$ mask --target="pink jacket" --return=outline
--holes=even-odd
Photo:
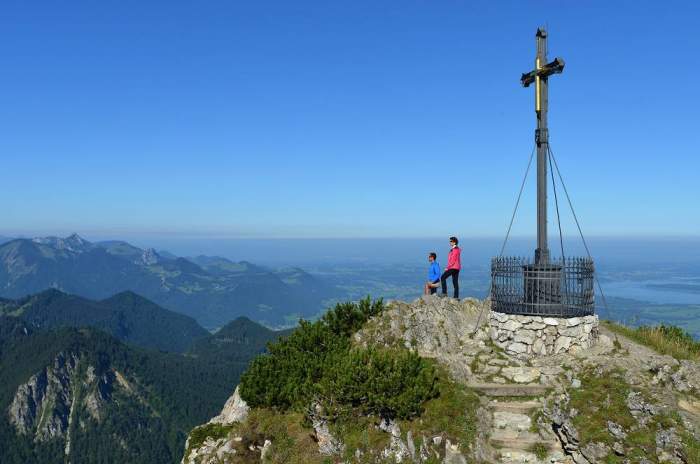
[[[448,257],[448,261],[447,270],[452,269],[461,270],[461,262],[460,257],[461,251],[459,247],[455,247],[450,250]]]

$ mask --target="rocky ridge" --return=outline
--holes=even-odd
[[[332,462],[557,463],[694,463],[700,428],[700,399],[697,388],[700,383],[700,366],[695,362],[658,354],[601,326],[595,346],[543,356],[527,357],[504,350],[491,341],[488,302],[469,299],[463,301],[426,297],[410,303],[395,301],[381,314],[367,323],[353,338],[358,346],[403,346],[435,361],[448,371],[453,381],[478,395],[478,404],[470,412],[476,432],[472,443],[457,442],[445,432],[437,431],[433,436],[415,436],[409,424],[388,420],[367,424],[364,433],[376,440],[377,454],[358,449],[349,458],[343,436],[333,434],[333,428],[311,413],[310,433],[317,448],[318,463],[324,455]],[[276,444],[270,437],[260,436],[255,443],[249,443],[246,458],[242,459],[239,443],[244,440],[235,424],[245,424],[249,411],[236,391],[216,421],[220,428],[195,429],[193,435],[212,434],[198,443],[189,442],[183,463],[197,463],[278,462],[271,456]]]

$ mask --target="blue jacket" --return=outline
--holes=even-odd
[[[435,260],[430,266],[428,276],[429,281],[432,282],[436,281],[436,280],[440,279],[441,273],[439,264]]]

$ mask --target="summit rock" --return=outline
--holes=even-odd
[[[416,421],[397,421],[390,418],[357,417],[355,426],[333,424],[313,405],[306,416],[245,407],[245,414],[231,413],[244,404],[237,389],[220,415],[191,434],[184,464],[250,462],[264,458],[264,462],[282,462],[280,456],[304,456],[302,462],[380,463],[385,462],[419,463],[434,462],[545,463],[576,464],[640,462],[637,457],[653,462],[696,463],[700,432],[700,399],[694,385],[700,385],[700,365],[697,360],[677,359],[628,339],[612,325],[602,323],[596,344],[576,352],[537,356],[523,359],[500,348],[491,341],[489,323],[489,302],[472,299],[458,300],[428,296],[411,302],[393,301],[350,337],[357,348],[393,349],[397,347],[414,351],[446,371],[454,386],[475,395],[476,403],[463,411],[453,402],[451,415],[425,433],[425,424],[431,423],[431,406]],[[464,423],[475,431],[461,440],[452,433],[450,422]],[[279,428],[260,428],[265,421],[278,422]],[[364,439],[358,441],[352,426],[364,431]],[[315,446],[305,441],[309,436],[315,437]],[[554,326],[551,320],[542,320],[543,326]]]

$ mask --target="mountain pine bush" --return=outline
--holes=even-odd
[[[281,410],[294,409],[300,411],[306,410],[313,402],[319,402],[330,416],[353,414],[378,414],[385,417],[408,418],[420,414],[423,402],[438,395],[437,376],[432,366],[416,354],[404,349],[362,348],[352,346],[351,337],[370,317],[380,314],[384,307],[381,300],[373,302],[368,298],[356,303],[340,303],[316,322],[301,321],[299,328],[287,338],[268,345],[268,353],[257,357],[242,376],[240,386],[241,397],[253,407],[271,407]]]

